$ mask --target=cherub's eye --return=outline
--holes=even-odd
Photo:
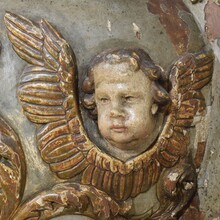
[[[126,102],[133,102],[135,99],[135,97],[133,96],[125,96],[124,98]]]
[[[109,102],[109,98],[105,97],[102,97],[99,99],[101,103],[105,104]]]

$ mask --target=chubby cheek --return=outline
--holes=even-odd
[[[138,123],[142,123],[143,121],[147,119],[148,114],[146,110],[142,109],[137,107],[138,108],[131,108],[127,109],[127,119],[130,123],[134,124],[133,123],[135,124]]]
[[[110,125],[110,121],[108,117],[108,112],[100,109],[98,109],[98,126],[100,133],[104,136],[105,136],[109,133]]]
[[[151,130],[149,129],[152,125],[152,122],[154,125],[154,120],[152,114],[151,116],[150,110],[143,107],[142,108],[130,109],[129,112],[129,118],[128,122],[131,128],[132,126],[135,132],[136,131],[141,133],[141,132],[145,133],[147,130]]]

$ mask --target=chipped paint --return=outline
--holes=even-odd
[[[38,205],[43,206],[44,204],[43,200],[41,199],[43,198],[40,198],[36,200],[36,202]]]
[[[139,27],[136,23],[133,22],[132,24],[133,26],[133,32],[134,32],[136,37],[140,40],[141,38],[141,31]]]
[[[189,38],[190,31],[186,23],[181,19],[179,15],[181,11],[189,12],[188,8],[185,5],[182,0],[175,0],[176,4],[174,5],[173,1],[167,0],[149,0],[147,4],[148,8],[149,11],[154,14],[159,16],[159,19],[161,23],[165,29],[173,44],[178,54],[182,54],[188,50]]]
[[[205,27],[206,32],[209,39],[209,40],[213,40],[219,38],[220,36],[220,27],[219,23],[220,19],[220,10],[219,1],[217,4],[215,1],[211,0],[209,0],[206,5],[204,10],[205,12],[205,18],[206,22]]]
[[[204,187],[207,188],[208,188],[208,180],[206,178],[204,181]]]
[[[175,180],[176,182],[179,175],[178,173],[170,173],[168,177],[168,179],[175,182]]]
[[[111,21],[109,19],[107,22],[107,28],[110,33],[112,31],[111,26]]]
[[[201,122],[202,118],[202,117],[199,112],[197,112],[193,119],[192,125],[194,126],[199,123]]]
[[[192,182],[187,182],[184,186],[185,191],[186,190],[190,190],[194,187],[194,183]]]
[[[206,144],[209,132],[209,128],[211,117],[211,107],[207,105],[206,114],[202,116],[200,116],[200,123],[195,123],[195,120],[194,123],[196,127],[195,141],[194,140],[195,155],[194,157],[195,165],[197,169],[199,168],[202,162],[205,152]]]

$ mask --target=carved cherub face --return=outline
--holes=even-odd
[[[83,83],[83,90],[85,93],[83,100],[83,105],[89,110],[90,115],[98,119],[98,127],[101,134],[110,146],[123,150],[128,150],[135,154],[141,153],[149,147],[158,134],[159,130],[158,122],[159,118],[157,113],[158,107],[166,104],[169,100],[169,96],[167,92],[163,87],[164,80],[162,69],[154,64],[149,55],[140,48],[134,49],[118,49],[105,51],[95,57],[91,62],[86,78]]]
[[[151,110],[153,102],[151,91],[151,82],[141,69],[137,69],[137,62],[132,58],[120,63],[116,63],[114,64],[103,62],[97,65],[93,70],[94,74],[95,92],[95,101],[97,106],[98,118],[98,125],[101,135],[113,146],[125,150],[132,150],[145,144],[150,135],[152,134],[155,127],[155,117],[152,115]]]

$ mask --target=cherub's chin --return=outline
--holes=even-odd
[[[114,138],[110,138],[106,139],[106,140],[112,148],[119,148],[117,149],[128,151],[135,150],[138,141],[136,140],[131,140],[131,138],[128,138],[126,135],[125,136],[123,132],[118,132],[116,133],[115,131],[115,135]]]

